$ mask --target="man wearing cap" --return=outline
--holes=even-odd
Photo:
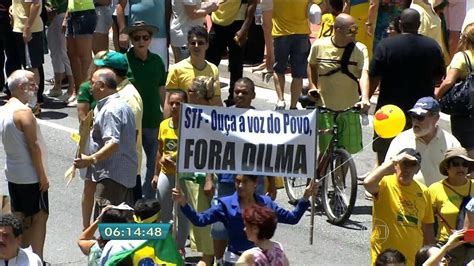
[[[146,155],[146,173],[142,188],[143,196],[148,199],[155,199],[155,192],[151,186],[151,181],[154,175],[154,170],[156,155],[158,148],[158,134],[159,126],[163,118],[161,108],[164,104],[164,100],[166,76],[165,66],[160,56],[149,51],[152,36],[158,32],[158,28],[147,24],[142,21],[137,21],[131,26],[127,27],[122,31],[129,35],[133,46],[126,54],[133,79],[132,81],[141,96],[143,103],[142,134],[143,147]]]
[[[372,194],[374,199],[373,208],[373,221],[371,239],[371,252],[372,264],[374,264],[377,256],[383,251],[388,248],[396,249],[402,253],[407,260],[407,265],[414,265],[415,254],[423,245],[430,244],[435,242],[433,230],[434,216],[427,187],[419,182],[413,179],[414,175],[420,168],[420,164],[422,160],[420,153],[410,148],[405,148],[390,160],[385,162],[374,170],[364,181],[364,186],[367,191]]]
[[[94,98],[97,101],[96,112],[90,139],[91,155],[83,155],[73,161],[76,168],[83,168],[91,166],[92,174],[92,180],[96,182],[95,203],[96,207],[95,210],[97,214],[107,205],[117,205],[123,202],[129,205],[133,205],[133,189],[136,184],[137,161],[136,144],[135,138],[131,137],[136,134],[135,122],[133,112],[119,96],[116,89],[117,87],[116,75],[112,70],[105,68],[95,71],[91,79],[92,86],[91,91]]]
[[[415,177],[416,180],[428,186],[444,178],[437,169],[439,164],[443,159],[444,154],[448,149],[461,146],[458,140],[451,134],[441,128],[438,124],[440,108],[438,103],[433,97],[424,97],[419,99],[413,107],[408,113],[412,121],[412,128],[401,133],[391,142],[385,158],[386,162],[391,160],[401,148],[412,148],[420,152],[424,159],[421,165],[420,171]]]

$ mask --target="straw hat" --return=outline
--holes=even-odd
[[[146,22],[142,21],[137,21],[133,23],[133,25],[125,27],[122,31],[122,33],[130,34],[136,31],[142,31],[142,30],[150,32],[154,35],[155,34],[160,30],[156,27],[155,26],[146,24]]]
[[[457,147],[459,148],[451,148],[446,151],[445,156],[443,160],[439,165],[439,170],[442,175],[448,176],[447,170],[448,164],[449,161],[454,158],[461,158],[468,162],[469,164],[469,172],[470,172],[474,171],[474,160],[468,157],[467,150],[461,147]]]

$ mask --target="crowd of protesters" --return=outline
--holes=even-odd
[[[474,248],[462,238],[474,226],[474,202],[467,203],[473,193],[471,187],[474,168],[474,117],[466,113],[450,116],[451,134],[438,125],[441,110],[438,101],[459,80],[465,79],[472,71],[470,62],[474,62],[474,5],[468,0],[399,0],[393,1],[369,0],[365,14],[354,12],[356,4],[345,0],[231,0],[224,1],[178,0],[12,0],[0,0],[0,48],[2,72],[0,80],[8,99],[0,109],[0,132],[6,158],[5,176],[0,182],[0,205],[2,213],[13,212],[0,216],[0,261],[29,261],[30,265],[42,264],[49,208],[47,152],[37,120],[45,103],[44,96],[77,109],[81,131],[91,132],[82,137],[84,144],[73,161],[74,168],[83,169],[84,188],[81,202],[83,227],[79,245],[91,265],[103,265],[116,251],[135,247],[143,242],[109,242],[93,238],[99,222],[126,222],[131,220],[110,206],[134,206],[137,222],[170,222],[174,211],[178,211],[176,246],[181,256],[185,257],[185,244],[188,238],[192,248],[203,254],[198,264],[289,265],[283,246],[271,240],[278,222],[297,224],[310,204],[307,198],[317,194],[318,182],[311,182],[293,211],[284,210],[275,203],[275,179],[256,175],[216,175],[212,173],[197,173],[181,177],[179,187],[175,182],[179,124],[179,106],[184,103],[252,109],[256,95],[254,81],[244,76],[243,67],[247,51],[246,43],[261,35],[260,52],[266,51],[265,61],[254,70],[272,74],[276,93],[274,110],[297,109],[304,82],[308,79],[308,97],[314,105],[341,111],[357,104],[366,113],[373,95],[378,95],[377,109],[389,103],[399,106],[407,116],[406,130],[393,139],[381,139],[374,133],[374,169],[362,180],[373,201],[373,226],[370,246],[373,265],[433,265],[449,257],[452,265],[464,265],[474,259]],[[339,144],[353,154],[362,150],[362,133],[359,113],[345,113],[335,121],[342,128]],[[218,66],[225,55],[229,60],[230,83],[228,98],[222,100]],[[54,76],[51,80],[45,80],[43,63],[49,48]],[[284,99],[286,73],[291,73],[290,101]],[[319,129],[331,128],[333,119],[324,115],[319,121]],[[319,151],[326,149],[329,140],[321,135]],[[146,157],[146,172],[142,178],[141,168],[143,150]],[[48,92],[44,92],[45,81],[54,85]],[[312,24],[320,24],[320,32],[314,32]],[[112,35],[113,49],[109,49],[109,31]],[[173,210],[173,200],[180,207]]]

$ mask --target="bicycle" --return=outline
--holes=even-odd
[[[332,129],[328,129],[317,133],[328,134],[332,135],[328,148],[318,156],[317,163],[316,178],[323,181],[318,196],[323,206],[326,215],[330,223],[336,225],[342,225],[348,220],[354,208],[357,195],[357,176],[356,167],[351,155],[344,148],[338,147],[338,128],[335,122],[339,114],[350,111],[354,112],[359,111],[359,107],[351,107],[341,111],[335,111],[328,108],[318,107],[319,114],[331,112],[334,113],[334,123]],[[311,179],[305,179],[290,177],[285,177],[285,189],[291,204],[295,203],[303,194],[304,190]],[[347,177],[348,173],[351,176]]]

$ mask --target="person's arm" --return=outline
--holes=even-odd
[[[359,80],[359,84],[361,89],[361,100],[358,104],[360,107],[362,112],[363,112],[367,113],[370,107],[370,94],[369,77],[368,70],[362,70],[361,76]]]
[[[371,38],[373,35],[374,28],[376,21],[376,16],[378,9],[379,4],[379,0],[370,0],[369,2],[369,6],[367,20],[365,24],[366,26],[367,33]]]
[[[117,20],[119,36],[119,46],[122,48],[127,48],[129,44],[129,38],[128,34],[122,33],[121,33],[124,28],[126,27],[125,14],[125,9],[127,5],[128,0],[119,0],[117,6],[116,4]]]
[[[380,83],[381,79],[381,77],[379,76],[373,76],[369,75],[369,81],[367,97],[368,97],[370,101],[370,99],[376,90]]]
[[[275,182],[276,177],[272,176],[268,176],[266,177],[268,184],[268,186],[266,195],[270,197],[273,200],[275,200],[277,195],[276,183]]]
[[[77,109],[79,120],[82,121],[86,118],[88,113],[90,110],[90,104],[85,102],[78,102],[77,105]]]
[[[214,2],[203,2],[199,8],[197,5],[184,5],[185,12],[188,17],[192,19],[202,18],[207,16],[210,13],[214,11],[218,8],[217,4]]]
[[[241,266],[253,266],[254,264],[254,258],[253,253],[251,250],[247,250],[243,252],[236,263],[236,265]]]
[[[254,18],[255,11],[257,6],[257,0],[248,0],[248,2],[245,19],[243,24],[240,29],[236,32],[235,37],[237,42],[241,47],[246,43],[249,29],[253,22]]]
[[[161,160],[163,153],[163,143],[160,137],[158,140],[158,147],[155,164],[155,173],[151,183],[152,188],[156,190],[157,189],[157,185],[159,180],[159,176],[161,171]]]
[[[270,204],[270,208],[274,210],[277,217],[279,223],[293,224],[293,225],[298,223],[303,215],[310,205],[309,197],[316,195],[318,191],[319,185],[319,181],[311,180],[309,184],[306,188],[303,196],[301,200],[299,200],[295,208],[291,211],[289,211],[280,207],[273,201]]]
[[[97,242],[94,238],[94,235],[98,227],[99,221],[99,219],[96,219],[91,225],[82,232],[79,238],[78,243],[79,247],[84,255],[89,255],[91,247]]]
[[[439,87],[435,88],[435,97],[436,99],[440,99],[449,89],[453,87],[453,86],[461,75],[461,71],[458,69],[454,68],[450,68],[447,73],[447,75]]]
[[[165,88],[165,93],[163,109],[163,119],[169,118],[171,115],[171,110],[169,105],[168,102],[169,97],[170,93]]]
[[[385,162],[369,174],[364,180],[364,188],[365,188],[367,192],[371,193],[372,195],[376,195],[379,191],[379,184],[383,177],[394,173],[394,166],[395,162],[392,160],[390,160]]]
[[[460,230],[462,231],[457,231],[450,235],[446,244],[442,246],[439,250],[430,256],[423,264],[423,266],[438,266],[445,255],[451,250],[459,246],[465,242],[463,240],[464,230]]]
[[[186,197],[180,188],[172,188],[172,196],[173,200],[179,204],[183,213],[189,220],[193,225],[201,227],[214,223],[218,221],[222,221],[223,214],[223,210],[222,203],[219,202],[214,206],[201,213],[197,213],[186,201]]]
[[[41,149],[40,144],[37,133],[37,122],[30,108],[26,108],[28,109],[19,110],[15,112],[13,116],[15,124],[23,133],[25,138],[29,153],[31,157],[34,168],[38,177],[39,177],[40,189],[43,192],[48,190],[49,186],[49,180],[46,174],[43,163],[43,158]]]
[[[424,223],[422,224],[423,236],[423,245],[427,245],[436,243],[435,235],[433,225],[432,223]],[[428,207],[431,208],[431,206]]]
[[[161,86],[159,87],[160,103],[162,108],[164,109],[166,102],[166,90],[165,86]]]
[[[42,7],[42,1],[40,0],[34,0],[31,5],[29,13],[27,17],[27,20],[24,26],[23,33],[23,38],[25,43],[31,42],[32,36],[31,28],[41,11]]]

